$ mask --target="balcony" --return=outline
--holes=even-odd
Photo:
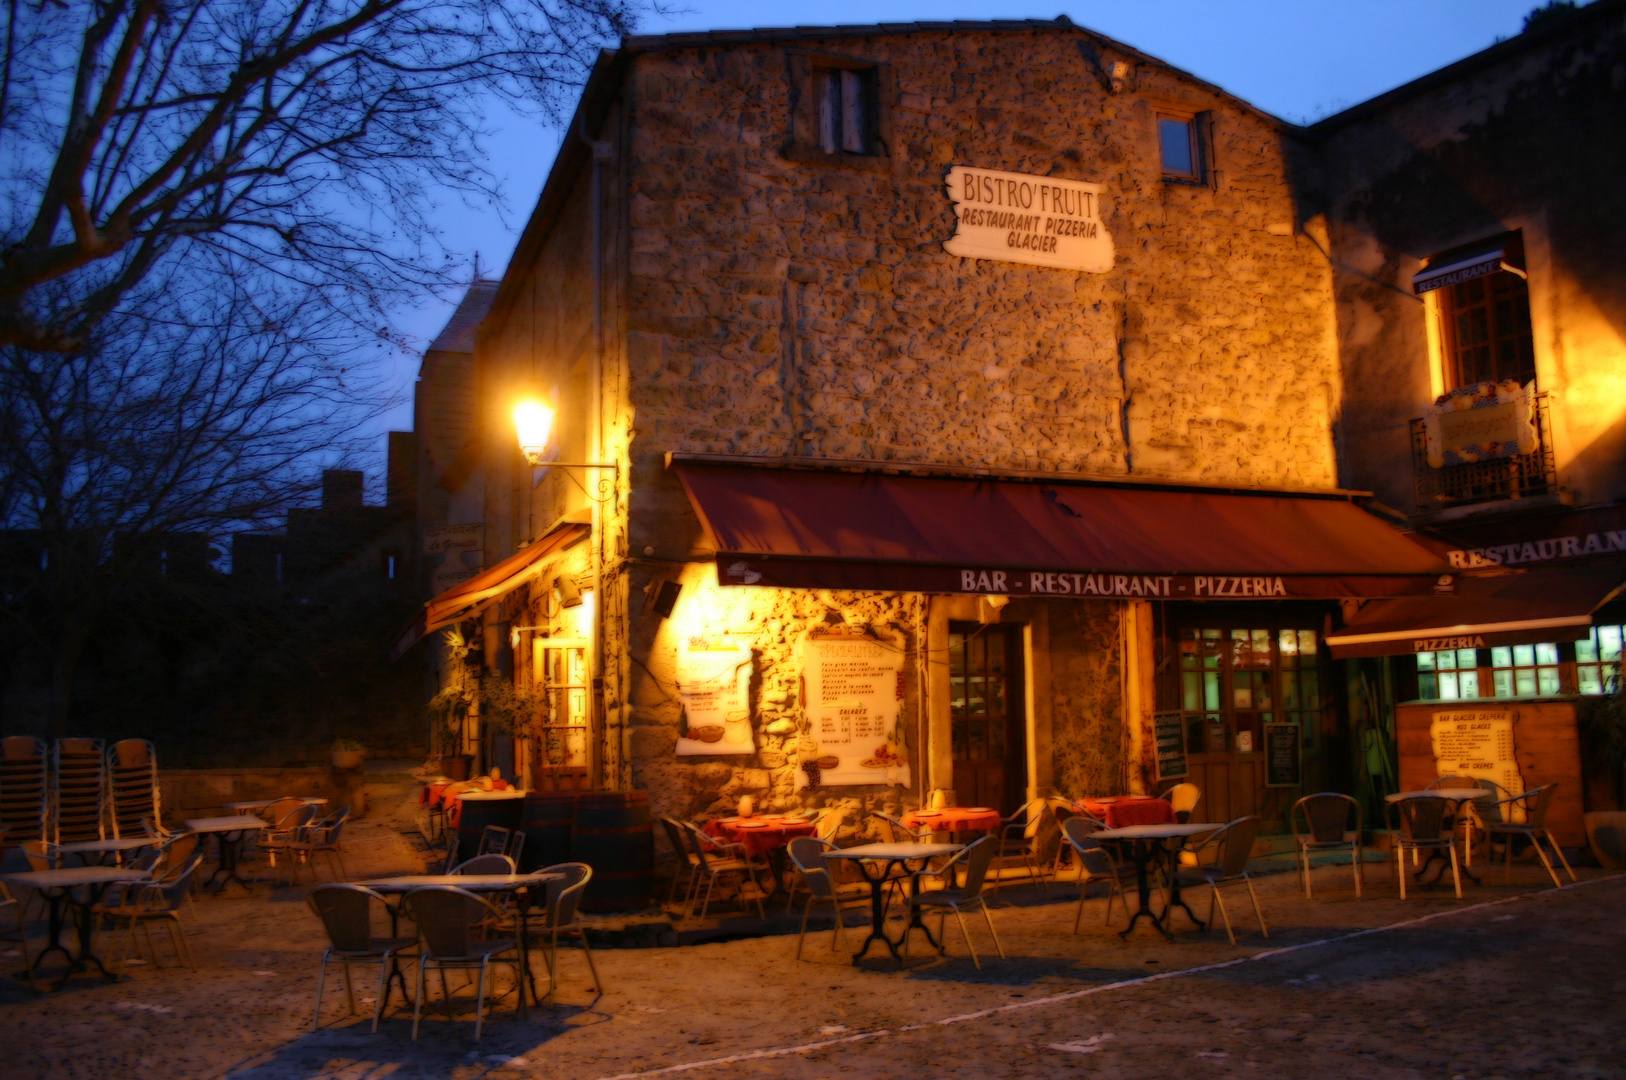
[[[1421,417],[1411,420],[1412,453],[1417,510],[1423,512],[1473,504],[1550,495],[1558,491],[1552,444],[1547,394],[1537,394],[1535,401],[1538,447],[1530,454],[1434,469],[1428,465],[1425,421]]]

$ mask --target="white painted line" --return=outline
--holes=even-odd
[[[1160,981],[1226,969],[1306,950],[1415,926],[1439,919],[1453,917],[1601,883],[1626,880],[1626,873],[1577,882],[1531,894],[1521,894],[1459,908],[1447,909],[1393,924],[1355,931],[1324,939],[1266,950],[1247,956],[1186,969],[1168,971],[999,1006],[892,1029],[880,1029],[831,1040],[766,1049],[660,1068],[599,1078],[603,1080],[636,1080],[743,1062],[810,1052],[836,1046],[883,1038],[891,1035],[962,1023],[1000,1014],[1035,1008]]]

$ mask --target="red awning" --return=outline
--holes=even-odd
[[[475,615],[489,605],[542,572],[551,556],[569,547],[587,535],[589,525],[571,522],[559,525],[546,536],[506,559],[441,593],[426,603],[424,612],[400,636],[391,651],[391,659],[397,659],[421,639],[436,630]]]
[[[1455,649],[1585,639],[1592,625],[1592,613],[1615,595],[1626,578],[1626,567],[1615,565],[1573,569],[1534,571],[1487,577],[1461,577],[1454,596],[1397,598],[1368,604],[1346,622],[1345,628],[1326,637],[1335,658],[1399,655]]]
[[[673,465],[716,551],[721,584],[1035,596],[1237,599],[1379,597],[1450,591],[1450,569],[1441,558],[1343,496],[1238,492],[1112,482],[939,477],[787,469],[681,461]]]

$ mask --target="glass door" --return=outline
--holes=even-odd
[[[988,806],[1008,815],[1024,802],[1027,785],[1023,637],[1021,625],[982,625],[975,623],[951,623],[949,664],[953,782],[958,803],[963,806]]]
[[[531,758],[532,768],[531,787],[541,790],[588,790],[591,776],[588,641],[581,639],[545,638],[533,638],[533,688],[536,716]]]

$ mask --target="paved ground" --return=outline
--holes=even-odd
[[[1,1075],[18,1078],[161,1076],[178,1080],[223,1076],[252,1080],[582,1077],[672,1075],[718,1080],[746,1077],[1172,1077],[1211,1076],[1473,1078],[1626,1076],[1626,949],[1621,948],[1626,879],[1583,870],[1583,885],[1555,891],[1535,867],[1516,867],[1511,888],[1494,871],[1460,903],[1445,890],[1399,902],[1382,866],[1369,868],[1369,898],[1353,900],[1347,867],[1319,870],[1316,901],[1303,901],[1290,875],[1268,878],[1260,889],[1272,936],[1261,939],[1248,914],[1236,948],[1220,934],[1183,933],[1167,944],[1143,929],[1127,942],[1101,928],[1102,901],[1087,904],[1084,934],[1071,935],[1073,888],[1011,890],[995,913],[1011,959],[992,958],[985,932],[972,928],[985,968],[976,971],[956,938],[949,957],[846,965],[828,950],[828,932],[810,944],[809,961],[794,961],[794,938],[756,938],[682,948],[600,951],[607,991],[595,996],[579,955],[567,955],[558,1004],[518,1021],[508,997],[475,1044],[470,1009],[428,1016],[420,1043],[409,1041],[410,1013],[393,1012],[376,1036],[344,1015],[341,995],[331,997],[322,1031],[308,1033],[320,930],[295,889],[202,902],[191,926],[200,970],[144,969],[117,986],[83,982],[43,999],[0,979]],[[355,877],[411,868],[419,854],[382,821],[357,831]]]

